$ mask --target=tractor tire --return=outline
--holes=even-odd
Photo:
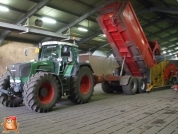
[[[39,72],[29,78],[29,80],[25,83],[24,88],[23,97],[24,95],[24,102],[28,109],[41,113],[45,113],[51,111],[52,109],[55,105],[58,100],[59,96],[60,85],[58,79],[57,81],[56,77],[51,74],[43,72]]]
[[[114,92],[114,88],[113,90],[112,88],[107,81],[104,81],[101,83],[102,89],[105,93],[109,93],[109,94]]]
[[[5,106],[10,107],[18,107],[21,103],[22,105],[23,100],[22,97],[15,97],[9,96],[6,94],[0,92],[0,103]],[[0,89],[3,89],[8,90],[9,87],[10,89],[10,79],[8,75],[6,73],[4,76],[3,74],[0,78]]]
[[[138,86],[138,79],[133,77],[131,77],[129,81],[128,85],[123,85],[122,87],[124,94],[129,95],[133,95],[137,92]]]
[[[81,67],[79,71],[77,73],[75,77],[71,78],[71,83],[70,96],[68,97],[70,101],[71,101],[77,104],[82,104],[86,103],[90,100],[94,90],[93,87],[94,89],[94,84],[93,75],[91,69],[87,67]]]
[[[138,80],[138,92],[141,93],[145,93],[146,91],[146,83],[145,79],[141,78],[139,79]]]

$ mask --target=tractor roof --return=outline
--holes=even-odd
[[[64,45],[71,46],[78,47],[76,44],[67,42],[53,41],[46,41],[48,42],[44,42],[43,41],[42,46],[47,45],[54,45],[52,44]]]

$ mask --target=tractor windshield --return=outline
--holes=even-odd
[[[60,52],[60,45],[46,45],[42,47],[41,55],[40,56],[40,60],[57,60],[55,59],[59,58]]]

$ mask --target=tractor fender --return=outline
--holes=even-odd
[[[85,62],[81,62],[79,63],[74,65],[72,71],[71,75],[74,76],[75,76],[80,68],[86,66],[90,68],[93,73],[94,73],[94,72],[90,64]]]
[[[126,75],[122,76],[120,80],[120,84],[121,86],[124,85],[128,85],[129,81],[132,76],[130,75]]]

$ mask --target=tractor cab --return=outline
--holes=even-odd
[[[50,41],[42,43],[40,49],[38,59],[40,61],[53,61],[55,65],[55,73],[59,74],[63,74],[67,66],[73,63],[73,64],[77,62],[78,62],[78,46],[74,44],[66,42]]]
[[[50,42],[46,42],[42,43],[40,50],[39,57],[38,57],[40,61],[49,60],[63,61],[66,62],[71,61],[75,58],[75,54],[74,53],[77,49],[77,45],[70,43],[65,42],[49,41]]]

